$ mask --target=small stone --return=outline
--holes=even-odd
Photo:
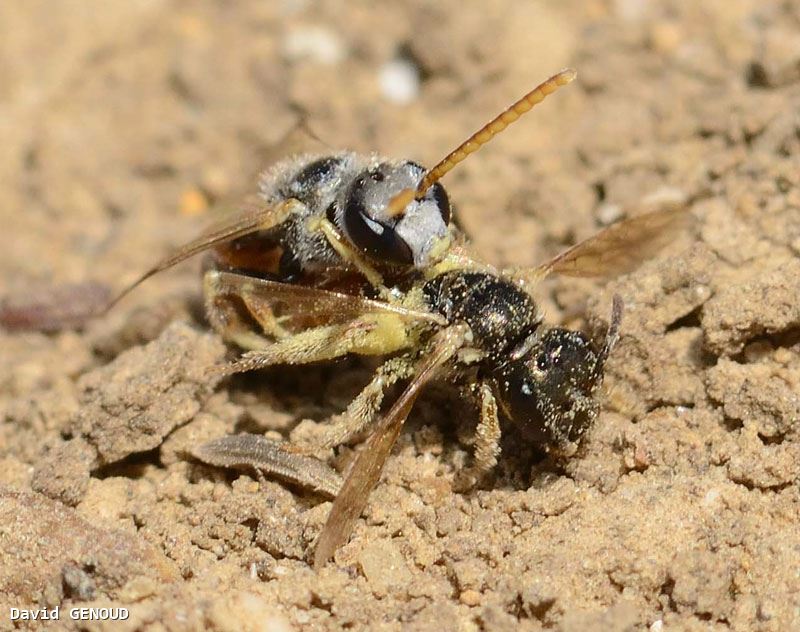
[[[205,213],[208,209],[209,203],[204,193],[199,188],[191,188],[186,190],[182,193],[179,206],[181,214],[187,216],[196,216]]]
[[[158,584],[148,577],[140,576],[132,579],[125,584],[121,590],[119,596],[120,600],[124,603],[131,603],[143,600],[151,596],[157,592],[158,588]]]
[[[466,605],[471,607],[476,606],[480,604],[481,596],[476,590],[469,589],[462,592],[459,597],[460,602]]]
[[[620,205],[611,203],[603,203],[597,208],[596,215],[599,222],[603,225],[609,225],[617,221],[622,217],[622,209]]]
[[[379,71],[379,83],[382,95],[390,102],[400,105],[406,105],[412,102],[418,97],[420,85],[420,77],[419,70],[414,63],[406,59],[399,58],[388,62]]]

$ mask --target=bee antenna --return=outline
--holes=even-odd
[[[559,88],[573,81],[578,73],[573,69],[568,68],[563,70],[544,81],[515,102],[463,142],[436,165],[427,172],[417,188],[416,197],[421,198],[430,187],[469,155],[487,143],[539,103]]]
[[[160,268],[150,271],[126,287],[111,298],[96,315],[100,317],[104,316],[143,282],[161,270]]]
[[[388,206],[389,215],[399,215],[411,201],[422,199],[429,188],[457,165],[509,126],[559,88],[573,81],[577,75],[576,70],[568,68],[557,73],[538,85],[515,102],[469,137],[431,169],[427,171],[415,190],[405,189],[393,197]]]

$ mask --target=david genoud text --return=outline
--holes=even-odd
[[[127,620],[129,616],[128,608],[116,607],[105,607],[101,608],[89,607],[73,607],[66,611],[71,620],[90,621],[118,621]],[[10,621],[32,621],[36,620],[43,621],[50,621],[59,620],[62,613],[59,606],[52,609],[23,609],[11,607],[10,612]]]

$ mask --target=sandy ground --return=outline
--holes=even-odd
[[[330,504],[296,489],[201,465],[186,456],[186,450],[209,438],[243,430],[289,437],[300,420],[320,421],[341,408],[367,379],[369,366],[350,360],[309,370],[283,369],[214,384],[202,370],[227,354],[200,315],[197,263],[185,264],[143,286],[106,318],[77,333],[0,335],[0,629],[13,628],[8,608],[62,608],[61,620],[46,629],[79,627],[64,614],[73,606],[127,606],[128,621],[88,624],[88,629],[217,630],[363,629],[464,630],[800,630],[800,396],[800,9],[796,3],[758,0],[533,2],[343,3],[329,1],[231,2],[160,0],[57,2],[0,3],[0,276],[5,296],[34,296],[42,288],[92,278],[119,288],[210,219],[217,204],[234,204],[253,192],[257,174],[275,158],[275,143],[303,116],[327,145],[411,157],[429,164],[532,84],[570,64],[580,78],[446,179],[464,226],[487,261],[531,266],[617,218],[665,203],[688,203],[698,222],[662,256],[609,285],[553,279],[537,295],[551,320],[600,332],[615,291],[627,302],[622,338],[609,366],[605,408],[579,456],[562,465],[536,459],[507,432],[501,464],[483,489],[464,495],[450,491],[454,473],[469,456],[469,427],[456,428],[446,397],[433,393],[414,411],[351,542],[317,575],[307,561]],[[404,94],[382,88],[381,79],[396,62],[419,75],[418,91]]]

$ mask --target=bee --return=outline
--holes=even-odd
[[[92,282],[39,293],[35,302],[8,297],[0,300],[0,325],[9,330],[54,330],[81,326],[90,319],[104,315],[135,288],[150,277],[202,252],[211,251],[204,264],[205,269],[237,272],[294,283],[338,288],[351,287],[393,302],[395,284],[408,275],[421,274],[427,278],[447,269],[495,270],[469,253],[464,236],[455,224],[448,192],[438,181],[454,167],[559,88],[575,80],[576,71],[566,68],[535,87],[499,114],[428,170],[412,160],[396,160],[344,151],[326,155],[302,155],[285,158],[266,171],[259,183],[260,201],[219,221],[162,259],[116,295]],[[240,285],[227,286],[226,277],[208,276],[203,280],[207,314],[211,323],[224,339],[246,349],[265,345],[265,337],[253,334],[250,325],[255,307]],[[280,337],[283,333],[277,321],[272,318],[273,328],[265,328],[266,337]],[[269,320],[262,314],[260,320],[263,328]]]
[[[374,155],[367,156],[346,151],[325,155],[298,155],[281,160],[263,175],[259,184],[260,199],[256,205],[228,215],[162,259],[116,295],[99,291],[92,283],[72,287],[72,300],[64,300],[71,290],[64,288],[31,303],[10,298],[0,302],[0,324],[10,330],[38,329],[47,330],[80,326],[90,319],[105,314],[136,287],[150,277],[202,252],[211,251],[204,268],[237,272],[289,282],[328,287],[358,287],[391,302],[394,298],[392,287],[406,275],[421,274],[427,278],[449,268],[494,270],[470,255],[463,235],[455,225],[449,195],[439,180],[453,168],[560,87],[573,81],[577,72],[567,68],[539,84],[482,127],[429,170],[410,160],[393,160]],[[224,277],[207,277],[204,283],[206,310],[212,325],[226,340],[247,349],[263,346],[265,337],[253,335],[249,323],[253,305],[241,286],[228,286]],[[278,338],[283,332],[274,319],[275,327],[264,332]]]
[[[412,160],[396,160],[346,151],[325,155],[298,155],[279,161],[262,176],[259,185],[260,199],[256,206],[229,215],[157,263],[108,303],[104,313],[147,278],[205,250],[213,250],[211,268],[237,270],[285,281],[335,285],[354,273],[384,298],[392,299],[388,286],[398,277],[410,272],[431,276],[444,269],[456,267],[488,268],[467,254],[463,237],[455,225],[449,196],[439,179],[546,97],[575,78],[577,72],[567,68],[539,84],[490,121],[428,170]],[[223,297],[227,288],[206,287],[206,292],[218,290]]]
[[[468,388],[480,412],[473,464],[459,475],[459,486],[469,487],[498,461],[501,417],[506,417],[525,438],[548,450],[570,454],[599,413],[598,394],[606,362],[618,338],[623,302],[615,297],[604,341],[594,341],[579,331],[547,326],[529,290],[549,274],[602,277],[628,272],[670,240],[689,218],[683,207],[624,219],[533,269],[499,271],[471,256],[453,223],[449,198],[439,179],[550,93],[573,80],[576,72],[567,69],[548,79],[493,119],[430,170],[408,160],[394,161],[344,152],[326,156],[304,156],[279,163],[261,181],[262,204],[223,220],[152,267],[98,311],[104,313],[146,279],[196,254],[212,249],[204,265],[203,288],[208,322],[226,339],[246,351],[239,359],[219,370],[231,374],[281,364],[302,364],[337,359],[348,354],[387,357],[370,382],[320,438],[319,447],[340,445],[365,429],[372,431],[344,481],[295,450],[232,437],[197,449],[199,459],[222,465],[253,464],[337,496],[315,550],[314,565],[323,566],[350,534],[419,393],[433,380],[444,376]],[[46,305],[0,308],[0,321],[53,324],[63,312]],[[399,381],[407,384],[384,416],[380,415],[386,389]],[[81,290],[88,312],[95,309],[97,293]],[[65,310],[70,323],[81,320],[75,310]]]
[[[221,371],[231,374],[282,364],[301,364],[334,359],[349,354],[388,356],[365,388],[319,438],[316,448],[340,445],[366,429],[372,430],[343,483],[332,473],[321,478],[319,465],[311,477],[307,462],[292,461],[293,447],[265,446],[255,438],[228,437],[198,448],[194,455],[213,465],[248,465],[263,468],[295,482],[308,480],[310,486],[336,496],[314,553],[314,566],[322,567],[349,536],[365,505],[417,396],[430,381],[444,377],[469,388],[480,412],[472,465],[458,475],[458,487],[469,487],[498,462],[501,417],[505,417],[522,437],[549,451],[570,455],[599,413],[598,390],[602,383],[606,361],[618,338],[624,304],[615,296],[605,339],[595,342],[581,332],[544,325],[540,309],[522,284],[507,274],[452,268],[427,279],[420,275],[393,301],[375,300],[358,295],[220,270],[206,272],[206,276],[249,296],[255,317],[267,317],[265,329],[273,329],[273,319],[279,320],[285,335],[257,349],[251,349]],[[628,271],[667,243],[688,218],[684,208],[675,208],[646,214],[617,223],[527,272],[528,279],[541,279],[552,273],[580,276],[610,275]],[[379,415],[387,388],[400,381],[408,383],[384,416]]]

